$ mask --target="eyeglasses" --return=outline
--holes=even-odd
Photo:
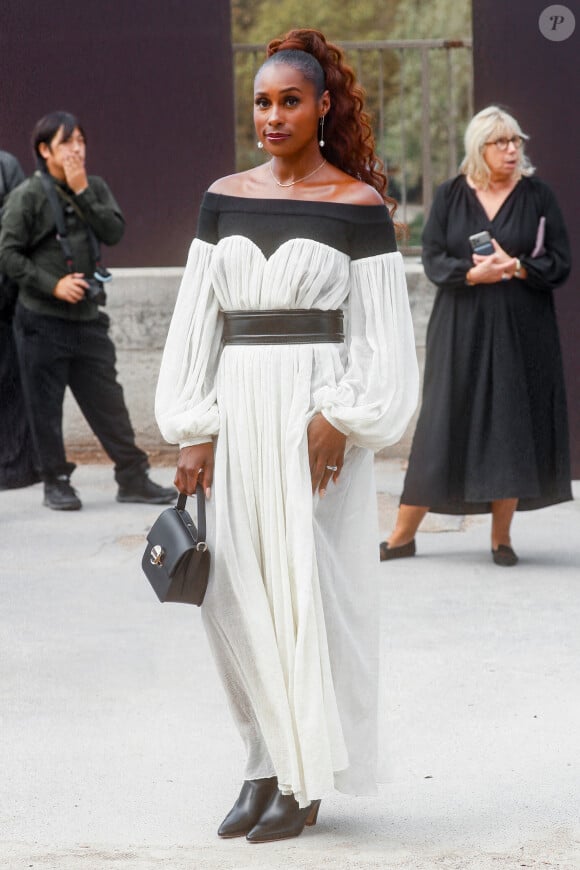
[[[517,150],[522,147],[522,137],[518,135],[515,135],[510,138],[500,137],[494,141],[486,142],[485,145],[494,145],[501,151],[505,151],[508,147],[511,142]]]

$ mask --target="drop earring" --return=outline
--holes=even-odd
[[[325,116],[323,115],[320,119],[320,136],[319,145],[321,148],[325,146],[324,135],[324,124]]]
[[[263,142],[259,141],[258,140],[257,145],[258,149],[263,149],[264,147]]]

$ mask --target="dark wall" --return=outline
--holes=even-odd
[[[57,108],[69,110],[80,117],[88,137],[88,172],[105,177],[124,212],[127,222],[127,234],[119,246],[106,252],[109,266],[173,266],[183,264],[196,224],[196,213],[201,195],[212,179],[234,171],[234,124],[229,0],[100,0],[95,3],[61,0],[55,5],[42,0],[3,0],[0,21],[0,147],[17,155],[28,173],[35,169],[28,143],[31,129],[42,115]]]
[[[571,36],[560,41],[552,41],[542,34],[539,23],[541,13],[553,4],[542,0],[511,0],[501,3],[496,0],[473,0],[474,73],[475,109],[480,109],[491,103],[501,103],[511,111],[531,138],[527,149],[540,177],[552,186],[564,213],[572,244],[573,272],[567,284],[555,292],[563,350],[568,394],[574,478],[580,477],[580,294],[578,288],[580,273],[580,177],[578,156],[580,151],[580,1],[567,0],[565,6],[575,17],[576,27]],[[551,35],[562,35],[570,30],[572,18],[567,14],[564,23],[556,19],[547,22]]]

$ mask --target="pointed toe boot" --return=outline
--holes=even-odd
[[[248,832],[246,839],[252,843],[263,843],[296,837],[301,834],[305,826],[312,826],[316,823],[321,800],[315,800],[308,807],[300,808],[293,795],[283,795],[277,790],[271,799],[256,825]]]
[[[258,821],[273,795],[277,790],[277,781],[276,777],[244,781],[238,798],[218,829],[218,836],[222,838],[234,838],[246,835]]]

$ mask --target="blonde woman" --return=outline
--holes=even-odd
[[[426,513],[464,514],[491,513],[491,549],[494,563],[508,568],[519,561],[511,542],[510,530],[514,511],[540,508],[571,499],[566,401],[559,340],[552,291],[565,281],[570,271],[570,254],[566,228],[553,192],[536,175],[523,147],[527,138],[514,117],[494,105],[475,114],[465,133],[465,155],[459,175],[439,187],[423,235],[423,260],[425,272],[438,289],[428,329],[423,398],[395,528],[380,548],[382,561],[415,555],[415,534]],[[474,253],[469,237],[489,232],[491,253]]]

